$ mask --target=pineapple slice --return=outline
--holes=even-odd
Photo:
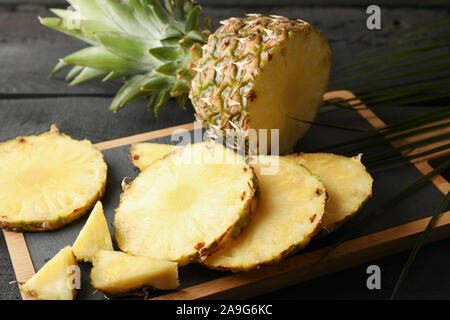
[[[264,264],[276,262],[287,255],[296,251],[307,245],[318,228],[325,209],[326,195],[325,188],[320,179],[304,167],[288,159],[272,156],[258,156],[258,163],[254,166],[260,183],[261,197],[258,208],[254,214],[251,222],[241,235],[233,241],[225,244],[223,248],[209,256],[204,262],[206,266],[215,269],[237,271],[254,269]],[[262,174],[266,165],[278,166],[278,171],[274,174]]]
[[[321,225],[322,230],[321,235],[333,232],[360,209],[371,196],[373,179],[362,164],[359,157],[350,158],[338,155],[327,153],[302,153],[298,155],[289,155],[288,157],[303,165],[320,177],[324,184],[329,197],[326,207],[326,212],[322,220]]]
[[[130,147],[131,160],[134,165],[142,171],[148,166],[157,160],[162,158],[172,151],[177,146],[167,144],[149,143],[135,143]]]
[[[113,247],[106,219],[104,215],[102,203],[98,201],[73,245],[72,249],[75,255],[77,260],[82,260],[86,262],[92,262],[92,258],[95,252],[99,250],[113,250]]]
[[[53,126],[49,132],[36,136],[21,137],[0,144],[0,229],[11,229],[17,231],[38,231],[53,230],[73,221],[81,216],[88,210],[92,208],[96,202],[104,194],[107,172],[107,167],[101,152],[88,141],[78,141],[58,132],[57,127]]]
[[[76,295],[76,290],[71,279],[73,272],[73,268],[77,266],[76,260],[74,256],[71,248],[68,246],[61,250],[50,260],[29,280],[24,284],[20,286],[20,290],[25,293],[27,293],[41,300],[73,300]]]
[[[178,268],[177,263],[168,261],[154,259],[149,257],[133,256],[122,252],[105,250],[101,250],[96,252],[93,257],[93,267],[91,270],[91,279],[93,287],[98,290],[110,295],[117,295],[124,294],[131,291],[135,291],[149,287],[153,287],[157,289],[166,290],[176,289],[179,285],[178,278]]]
[[[178,262],[182,265],[198,260],[209,254],[228,240],[238,235],[247,224],[257,202],[258,188],[257,180],[253,170],[243,158],[232,151],[212,141],[187,146],[177,149],[163,159],[155,162],[138,176],[125,190],[121,198],[121,202],[116,212],[114,223],[117,243],[122,251],[137,255]]]

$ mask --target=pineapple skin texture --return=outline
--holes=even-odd
[[[183,255],[172,261],[177,262],[180,266],[184,266],[192,262],[202,261],[210,255],[222,247],[224,243],[231,241],[240,235],[245,228],[250,222],[252,214],[256,211],[260,196],[259,183],[255,172],[252,166],[248,165],[245,169],[250,171],[251,176],[248,183],[250,194],[246,194],[243,200],[247,202],[238,213],[239,218],[222,234],[208,244],[202,243],[202,247],[188,254]],[[141,253],[131,251],[127,249],[122,240],[125,236],[119,231],[117,219],[118,212],[123,202],[125,193],[133,187],[134,181],[127,185],[126,191],[121,196],[120,203],[114,220],[115,236],[117,245],[122,251],[136,255],[145,255]],[[152,169],[152,164],[155,164],[154,157],[147,158],[148,153],[140,154],[141,161],[137,165],[140,170],[144,172]],[[178,152],[183,148],[177,148],[171,145],[175,150],[163,157],[165,161],[170,161],[171,157],[176,157]],[[209,149],[209,145],[217,147],[218,143],[211,141],[199,143],[205,145],[205,149]],[[160,147],[156,144],[148,144],[147,152],[156,147],[159,155]],[[145,149],[146,142],[141,144],[144,146],[141,150]],[[131,155],[138,155],[138,153],[131,153]]]
[[[134,256],[118,251],[106,251],[102,250],[96,252],[93,257],[93,267],[91,270],[91,281],[94,288],[107,294],[112,295],[136,294],[143,293],[147,287],[151,287],[162,290],[171,290],[179,288],[178,275],[178,268],[177,263],[163,260],[157,260],[152,258],[139,256]]]
[[[231,18],[222,22],[223,26],[210,36],[207,44],[203,48],[202,58],[191,62],[190,69],[195,75],[191,83],[190,98],[195,109],[197,120],[201,121],[215,136],[224,137],[227,130],[235,131],[236,126],[246,139],[249,129],[276,129],[280,129],[279,153],[284,154],[289,153],[297,142],[309,129],[310,125],[288,117],[302,118],[301,120],[313,121],[322,102],[322,97],[327,88],[330,68],[330,51],[326,39],[312,26],[301,20],[294,21],[280,16],[266,16],[254,14],[244,18]],[[314,53],[299,51],[298,54],[304,53],[306,57],[285,53],[290,50],[296,50],[305,43],[305,47],[312,46],[310,39],[314,39],[314,44],[323,54],[316,58]],[[303,93],[296,84],[297,74],[309,72],[302,78],[307,88]],[[292,63],[302,59],[315,59],[313,68],[309,69],[303,65]],[[289,81],[285,82],[272,79],[280,73],[282,69]],[[299,105],[297,101],[303,96],[311,96],[308,101]],[[318,83],[308,83],[310,74]],[[269,135],[268,148],[270,148],[271,140]],[[262,76],[267,69],[268,76]]]
[[[63,293],[57,293],[62,288],[54,287],[54,290],[47,291],[49,285],[53,285],[52,280],[55,281],[54,277],[56,273],[66,272],[67,271],[60,268],[66,268],[69,266],[77,266],[77,262],[70,246],[68,246],[60,250],[51,260],[50,260],[29,280],[24,284],[20,286],[20,290],[40,300],[74,300],[78,291],[74,288],[70,290],[65,289]],[[63,279],[59,279],[59,281],[64,281],[63,287],[66,285],[66,280],[64,276]]]
[[[47,220],[25,221],[24,220],[10,221],[4,220],[0,218],[0,229],[5,229],[9,231],[20,232],[38,232],[55,230],[64,226],[78,219],[95,206],[96,202],[102,198],[106,190],[107,172],[107,166],[104,160],[103,154],[99,151],[98,151],[104,164],[104,178],[101,187],[95,195],[87,201],[85,205],[75,209],[71,214],[60,216],[52,220]],[[56,126],[52,125],[51,130],[40,135],[35,135],[24,137],[20,137],[1,143],[4,145],[10,144],[11,145],[19,143],[27,143],[27,139],[34,138],[44,137],[48,135],[58,135],[62,138],[77,141],[66,134],[60,133]],[[89,142],[92,148],[98,149]]]
[[[322,220],[316,235],[318,237],[327,235],[335,231],[347,221],[356,215],[360,210],[372,196],[372,186],[373,180],[360,160],[358,156],[351,158],[339,155],[328,153],[300,153],[286,156],[286,158],[290,159],[304,166],[320,177],[324,182],[328,197],[326,208],[326,212]],[[329,213],[335,213],[339,212],[338,217],[331,217]],[[347,190],[343,191],[343,185]]]

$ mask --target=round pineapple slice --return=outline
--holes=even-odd
[[[49,132],[36,136],[21,137],[0,144],[0,229],[8,229],[16,231],[43,231],[56,229],[77,219],[94,206],[96,202],[104,194],[107,174],[107,166],[104,161],[102,153],[88,141],[77,141],[66,135],[60,133],[54,125]]]
[[[325,235],[334,231],[346,221],[358,212],[358,211],[372,195],[372,184],[373,180],[360,160],[359,156],[351,158],[346,157],[329,153],[302,153],[298,155],[289,155],[288,157],[303,165],[319,176],[324,183],[326,189],[329,196],[326,207],[326,212],[321,222],[321,230],[320,235]]]
[[[238,235],[247,224],[256,204],[258,192],[257,180],[253,170],[244,158],[214,142],[209,141],[178,148],[162,159],[152,163],[127,187],[122,195],[120,205],[116,211],[114,223],[117,243],[122,251],[132,254],[177,262],[181,265],[204,258],[228,240]]]
[[[261,199],[249,225],[238,238],[226,244],[223,248],[209,256],[203,263],[209,268],[236,271],[255,269],[261,265],[276,262],[287,255],[306,246],[318,228],[325,209],[326,195],[325,189],[320,179],[304,167],[288,159],[272,156],[258,156],[258,163],[254,166],[260,185]],[[263,174],[266,167],[278,168],[271,173]]]

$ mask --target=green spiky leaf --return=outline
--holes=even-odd
[[[108,73],[102,70],[95,69],[87,67],[85,67],[70,83],[69,85],[72,86],[76,85],[93,80],[93,79],[97,79],[102,77]]]
[[[199,20],[200,6],[195,6],[189,13],[187,16],[185,27],[185,31],[189,31],[194,30],[198,28]]]
[[[149,94],[141,90],[142,85],[146,82],[150,74],[144,75],[136,75],[127,80],[124,84],[119,90],[116,94],[109,108],[115,112],[116,112],[127,104],[138,99],[146,97]]]
[[[158,112],[162,106],[171,96],[182,98],[176,98],[184,108],[188,89],[187,82],[191,80],[193,75],[187,68],[192,60],[199,55],[199,44],[205,43],[205,36],[211,31],[199,27],[199,19],[200,6],[191,0],[67,0],[72,5],[67,9],[50,9],[58,17],[40,18],[40,24],[81,40],[91,46],[75,52],[61,59],[51,72],[51,77],[66,68],[73,66],[65,79],[74,85],[98,79],[105,81],[120,78],[128,79],[117,93],[111,104],[111,109],[117,111],[130,102],[140,98],[147,98],[148,106]]]
[[[175,47],[156,47],[150,49],[149,52],[152,56],[159,60],[164,61],[173,61],[177,59],[180,55],[180,54],[179,50]]]
[[[74,53],[68,56],[63,59],[68,64],[84,66],[89,67],[96,69],[101,69],[107,71],[113,71],[118,72],[122,74],[129,74],[140,71],[139,65],[130,61],[120,57],[107,50],[106,48],[97,46],[93,46],[81,50]]]

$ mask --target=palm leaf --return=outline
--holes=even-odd
[[[391,296],[391,300],[395,299],[396,296],[399,290],[401,285],[418,253],[423,246],[427,237],[428,237],[432,229],[441,213],[447,206],[450,199],[450,192],[448,192],[432,216],[426,228],[417,240],[413,249],[396,283],[393,292]]]

